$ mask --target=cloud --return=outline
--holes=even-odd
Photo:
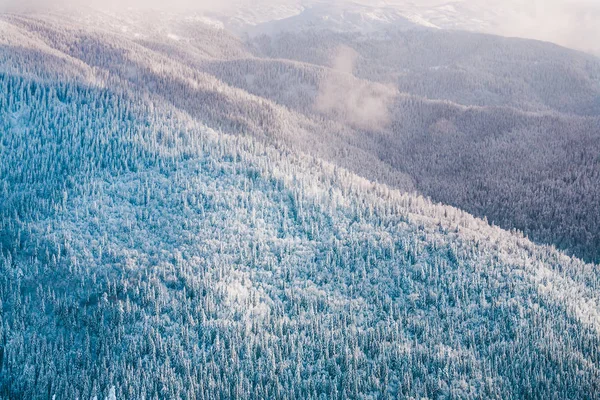
[[[376,130],[383,129],[389,122],[389,108],[397,94],[396,89],[384,85],[360,80],[353,76],[353,71],[358,55],[355,50],[345,46],[340,46],[335,53],[331,61],[332,68],[320,82],[319,91],[314,107],[318,112],[326,114],[343,121],[356,128],[370,130]]]

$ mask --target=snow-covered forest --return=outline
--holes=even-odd
[[[593,261],[600,261],[600,60],[544,43],[449,32],[392,32],[395,47],[387,36],[320,32],[240,39],[191,17],[86,14],[0,15],[0,399],[347,399],[446,398],[450,399],[597,398],[600,386],[600,273]]]

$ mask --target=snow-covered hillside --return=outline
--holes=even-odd
[[[444,183],[456,202],[464,199],[460,190],[476,171],[479,193],[513,184],[504,204],[529,204],[528,212],[562,210],[551,198],[578,200],[573,219],[556,219],[571,227],[592,224],[598,172],[596,119],[592,100],[566,96],[557,103],[535,95],[555,87],[534,84],[518,97],[498,95],[504,106],[490,106],[488,94],[475,106],[471,98],[446,99],[455,92],[440,90],[429,96],[389,85],[389,63],[370,75],[365,49],[386,49],[372,37],[323,33],[313,61],[282,57],[288,35],[270,42],[243,42],[205,20],[96,14],[22,16],[8,13],[0,16],[0,399],[273,398],[340,399],[353,398],[594,398],[600,383],[600,278],[597,265],[588,264],[454,208],[397,190]],[[543,57],[549,76],[562,69],[593,98],[597,65],[585,55],[527,42],[521,51],[514,41],[467,35],[447,57],[456,71],[476,59],[481,63],[467,75],[490,77],[485,88],[491,92],[497,76],[519,75],[519,58],[531,48]],[[364,100],[375,109],[391,107],[378,125],[363,126],[378,110],[347,118]],[[502,42],[508,63],[494,75],[486,48]],[[457,160],[455,181],[439,174],[447,161]],[[502,171],[503,160],[532,156],[531,161]],[[317,61],[329,44],[340,50],[334,60]],[[581,116],[568,109],[579,104],[592,104]],[[431,33],[420,40],[440,44],[441,37]],[[341,87],[346,99],[341,106],[334,101]],[[417,39],[402,35],[408,49]],[[481,196],[482,204],[494,204],[492,196]],[[426,65],[435,58],[423,56],[419,62]],[[527,99],[530,111],[517,110]],[[376,184],[365,176],[391,184]],[[464,149],[468,140],[478,147]],[[401,68],[417,70],[421,64]]]
[[[91,398],[115,391],[118,398],[203,396],[210,398],[414,396],[494,397],[501,398],[553,394],[586,398],[599,381],[595,355],[599,337],[598,278],[595,268],[536,246],[521,237],[490,226],[462,212],[378,186],[322,162],[266,148],[251,141],[214,134],[170,106],[128,92],[127,87],[117,90],[71,83],[50,83],[2,74],[3,164],[2,217],[2,395],[6,398]]]

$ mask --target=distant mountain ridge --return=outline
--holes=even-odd
[[[229,29],[239,32],[254,34],[258,32],[275,34],[302,30],[329,29],[347,33],[375,31],[413,27],[475,32],[548,41],[591,53],[600,56],[600,49],[595,39],[599,32],[595,22],[600,14],[600,5],[586,0],[553,0],[542,3],[509,0],[502,2],[487,0],[421,0],[417,2],[404,0],[383,0],[379,1],[365,0],[280,0],[274,3],[268,0],[258,0],[249,5],[242,1],[230,0],[228,6],[212,15]]]

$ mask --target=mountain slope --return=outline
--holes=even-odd
[[[260,38],[253,42],[258,56],[272,59],[219,62],[210,65],[211,72],[230,84],[275,101],[306,115],[322,115],[346,125],[355,137],[368,138],[362,147],[396,170],[410,177],[416,189],[438,201],[453,205],[490,220],[507,229],[519,229],[538,242],[550,243],[588,260],[600,261],[600,237],[597,229],[599,210],[600,142],[600,64],[596,58],[547,44],[457,32],[398,32],[381,38],[365,35],[305,32],[301,35],[290,34]],[[360,80],[343,73],[314,68],[314,64],[325,67],[335,64],[331,57],[341,48],[354,54],[352,62],[345,62]],[[355,116],[364,114],[364,105],[346,100],[353,96],[374,100],[379,110],[356,127]],[[324,113],[315,106],[324,93],[341,106]],[[252,71],[253,79],[246,82],[237,71]],[[396,185],[385,176],[377,176],[377,180]],[[298,81],[293,85],[282,85],[282,81]],[[304,63],[295,66],[289,59]],[[358,173],[363,175],[362,168],[353,168]],[[367,86],[368,91],[354,89]]]
[[[518,234],[502,230],[459,210],[374,184],[327,162],[261,144],[255,139],[217,133],[198,122],[200,117],[164,96],[183,75],[173,75],[166,62],[154,65],[172,79],[139,83],[124,76],[118,62],[97,65],[69,55],[61,56],[33,38],[28,53],[23,46],[3,47],[3,54],[24,54],[26,73],[16,73],[10,62],[2,62],[0,106],[0,254],[0,397],[8,399],[67,398],[352,398],[443,397],[468,398],[591,398],[600,383],[598,352],[600,323],[598,267],[565,256],[550,247],[537,246]],[[101,41],[97,59],[122,60],[119,48]],[[144,61],[144,50],[139,48],[128,56]]]
[[[600,111],[600,60],[596,57],[543,42],[458,31],[430,30],[390,30],[376,34],[344,33],[322,31],[306,31],[299,34],[291,32],[274,35],[264,35],[250,40],[255,56],[299,61],[324,66],[331,66],[332,56],[340,46],[349,47],[356,52],[353,71],[358,78],[393,84],[401,91],[433,99],[447,100],[467,106],[506,106],[534,112],[541,111],[555,111],[580,115],[597,116]]]
[[[596,184],[600,171],[600,116],[600,64],[595,58],[548,44],[458,32],[389,32],[385,35],[362,35],[322,31],[259,38],[246,43],[196,17],[133,13],[127,17],[87,12],[73,15],[3,15],[6,43],[2,63],[12,71],[25,70],[51,53],[54,66],[49,71],[64,69],[64,60],[74,60],[69,73],[79,75],[86,64],[120,84],[133,85],[140,91],[152,93],[214,129],[253,136],[267,143],[301,151],[335,163],[368,179],[380,181],[409,192],[416,190],[442,203],[451,204],[508,229],[519,229],[536,242],[549,244],[590,261],[600,261],[600,232],[596,229],[600,212],[600,187]]]
[[[71,15],[3,16],[8,47],[4,48],[3,63],[13,71],[25,69],[49,52],[58,60],[52,71],[61,69],[65,59],[73,59],[78,67],[69,70],[76,75],[85,64],[140,90],[151,92],[214,129],[254,136],[267,143],[286,146],[332,162],[372,180],[383,182],[408,192],[416,190],[438,201],[456,206],[508,229],[518,229],[539,243],[551,244],[589,261],[600,261],[600,232],[596,229],[600,212],[600,159],[596,156],[600,150],[600,62],[593,57],[543,43],[459,32],[389,32],[385,35],[362,35],[322,31],[259,38],[246,43],[194,16],[185,18],[174,14],[133,14],[124,16],[90,13]]]

